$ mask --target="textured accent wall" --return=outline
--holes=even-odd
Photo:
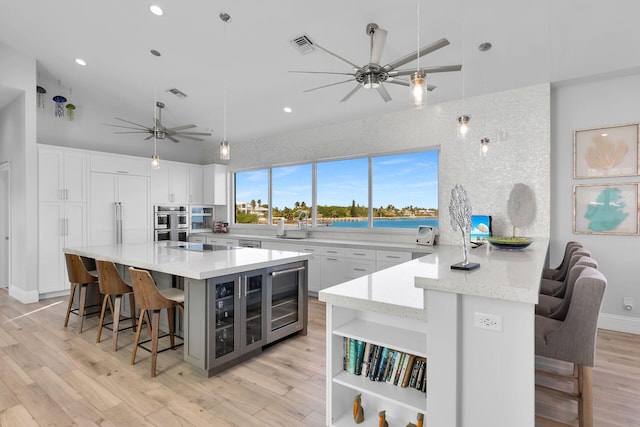
[[[535,193],[537,210],[535,222],[517,234],[538,237],[550,237],[550,87],[546,84],[486,95],[427,107],[421,110],[410,110],[260,139],[253,143],[235,143],[229,166],[231,171],[267,166],[302,163],[316,160],[345,157],[357,155],[397,152],[434,147],[440,147],[439,199],[441,243],[460,243],[460,232],[452,232],[448,211],[451,188],[456,184],[463,185],[471,200],[474,213],[493,215],[495,234],[511,234],[511,226],[506,215],[506,205],[512,186],[520,182],[529,185]],[[472,115],[471,126],[465,140],[458,139],[456,117],[463,113]],[[480,140],[484,136],[491,140],[486,158],[480,155]]]

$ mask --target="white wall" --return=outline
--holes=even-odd
[[[38,300],[37,281],[37,208],[37,162],[36,139],[36,61],[17,52],[0,43],[0,85],[20,94],[0,111],[0,162],[8,161],[11,165],[12,222],[11,226],[12,246],[12,265],[9,291],[11,296],[23,302],[34,302]]]
[[[495,234],[510,234],[512,230],[506,215],[506,205],[512,186],[520,182],[529,185],[535,191],[537,211],[535,222],[528,228],[518,231],[519,235],[549,237],[550,233],[550,90],[548,84],[513,90],[427,107],[421,110],[411,110],[261,139],[251,144],[236,143],[231,148],[232,155],[228,165],[231,171],[246,168],[306,162],[320,159],[436,147],[440,147],[439,183],[440,243],[456,243],[461,241],[460,233],[451,229],[448,208],[451,189],[457,184],[463,184],[471,201],[474,212],[494,215]],[[472,115],[471,128],[465,141],[457,139],[456,117],[464,112]],[[487,157],[480,157],[480,139],[486,136],[492,140]]]
[[[640,333],[640,276],[635,268],[640,250],[640,236],[583,235],[573,233],[572,193],[574,184],[640,182],[640,178],[573,179],[573,130],[636,122],[640,122],[640,74],[621,77],[564,84],[554,88],[552,92],[552,183],[552,196],[551,227],[552,233],[551,264],[557,264],[561,258],[565,243],[570,240],[581,241],[590,251],[599,264],[599,268],[607,278],[608,284],[603,305],[600,327]],[[622,304],[624,295],[635,298],[636,305],[632,311],[625,311]]]

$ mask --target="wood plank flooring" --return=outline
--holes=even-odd
[[[309,324],[307,337],[297,335],[265,349],[259,356],[209,379],[194,374],[183,360],[181,350],[164,352],[158,356],[158,375],[154,380],[149,377],[150,361],[149,352],[139,351],[136,365],[129,365],[134,334],[128,330],[120,334],[118,352],[112,352],[110,330],[103,331],[103,341],[96,345],[97,317],[87,319],[84,332],[78,336],[75,331],[77,316],[72,316],[68,329],[63,328],[66,298],[56,298],[24,305],[9,297],[5,288],[0,290],[0,427],[40,426],[167,426],[171,427],[206,426],[325,426],[325,305],[314,298],[309,298]],[[594,371],[595,425],[601,427],[640,427],[640,336],[599,330],[597,360]],[[569,404],[539,396],[536,405],[537,411],[571,420],[575,409]]]

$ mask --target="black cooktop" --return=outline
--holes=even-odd
[[[172,248],[193,251],[206,252],[211,251],[215,251],[236,249],[236,247],[230,246],[213,245],[209,244],[197,243],[185,243],[177,245],[173,246],[169,246]]]

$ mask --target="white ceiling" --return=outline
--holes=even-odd
[[[148,143],[140,135],[114,135],[106,123],[116,124],[115,116],[151,126],[155,98],[166,104],[162,120],[167,127],[195,123],[198,131],[213,130],[205,145],[184,141],[178,147],[215,147],[223,136],[223,96],[226,88],[227,110],[227,139],[233,143],[410,108],[408,88],[386,84],[393,100],[385,104],[375,91],[361,90],[345,103],[339,102],[356,84],[348,83],[307,93],[303,90],[344,80],[344,76],[288,73],[288,69],[350,72],[348,65],[319,50],[303,56],[290,45],[290,40],[305,33],[316,43],[361,66],[368,62],[369,39],[364,30],[370,21],[389,31],[381,60],[386,63],[445,36],[451,44],[420,59],[420,66],[463,64],[463,71],[429,75],[426,81],[439,87],[429,95],[429,104],[546,82],[557,82],[603,74],[620,74],[640,69],[637,47],[640,43],[640,3],[636,0],[587,1],[583,0],[456,0],[436,2],[421,0],[418,38],[418,0],[381,1],[377,0],[270,1],[156,0],[112,0],[101,2],[82,0],[0,0],[0,41],[38,60],[38,83],[47,88],[47,103],[54,94],[66,95],[77,107],[78,128],[87,131],[66,134],[66,145],[126,151],[121,144],[148,152]],[[150,14],[148,6],[155,3],[163,7],[166,15],[159,17]],[[174,86],[188,95],[183,101],[165,91]],[[494,48],[488,53],[479,52],[478,45],[489,40]],[[233,20],[225,25],[219,18],[220,11],[229,13]],[[55,132],[38,137],[55,144]],[[80,56],[89,64],[82,68],[73,61]],[[281,109],[290,105],[295,111],[286,115]],[[150,49],[161,51],[162,57],[151,56]],[[414,61],[403,68],[416,66]]]

